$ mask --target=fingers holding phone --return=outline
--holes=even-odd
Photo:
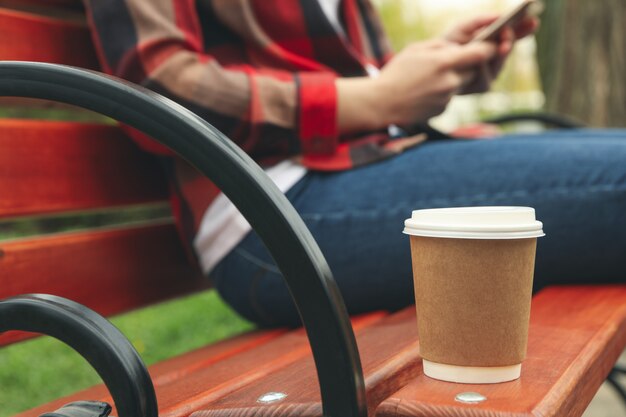
[[[445,32],[442,37],[447,41],[459,44],[465,44],[471,41],[480,31],[494,22],[500,17],[500,13],[483,13],[457,22],[447,30]]]
[[[514,29],[516,40],[531,33],[538,27],[538,21],[537,17],[543,8],[542,3],[537,0],[524,0],[515,7],[499,17],[487,26],[478,31],[471,41],[497,41],[504,29],[508,27]]]
[[[491,62],[479,66],[474,72],[474,76],[464,87],[460,93],[465,94],[478,93],[487,91],[492,81],[497,77],[513,47],[515,41],[532,33],[538,28],[539,22],[537,16],[543,5],[537,0],[524,0],[508,12],[498,17],[482,27],[476,29],[472,36],[471,43],[486,42],[495,42],[497,46],[497,54]]]
[[[535,0],[523,0],[515,7],[503,14],[499,13],[483,13],[457,23],[444,33],[443,38],[448,41],[463,44],[473,41],[498,41],[501,36],[501,32],[508,28],[512,29],[515,36],[515,40],[520,39],[533,33],[539,27],[539,21],[538,16],[543,8],[542,2]]]

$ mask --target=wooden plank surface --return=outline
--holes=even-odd
[[[87,25],[81,13],[70,12],[46,5],[42,2],[26,2],[21,4],[15,1],[11,2],[5,1],[0,7],[0,60],[20,60],[56,63],[76,66],[92,69],[98,69],[98,63]]]
[[[45,121],[0,119],[0,210],[0,218],[7,217],[116,206],[166,200],[168,196],[166,180],[154,158],[139,150],[116,126],[108,125]]]
[[[310,350],[306,334],[302,328],[290,331],[278,330],[260,333],[265,339],[250,342],[247,347],[242,347],[236,342],[229,341],[221,342],[232,346],[229,350],[217,351],[212,347],[150,367],[150,372],[154,382],[158,400],[160,417],[187,417],[194,411],[244,386],[253,385],[304,357],[310,356]],[[35,417],[46,411],[53,410],[68,402],[80,399],[97,399],[111,403],[111,399],[102,386],[98,386],[38,407],[18,415],[15,417]],[[388,313],[376,312],[351,319],[354,329],[358,333],[380,321]]]
[[[546,289],[533,300],[528,358],[525,362],[521,379],[510,383],[490,385],[451,384],[432,380],[422,375],[413,309],[408,309],[387,318],[369,316],[354,323],[365,370],[370,409],[386,397],[376,412],[378,417],[439,416],[575,416],[581,414],[606,375],[626,342],[626,287],[567,287]],[[304,332],[297,330],[275,338],[266,343],[216,362],[205,358],[206,365],[192,365],[193,361],[187,363],[189,371],[170,365],[164,367],[163,375],[155,377],[161,416],[173,417],[244,416],[320,416],[319,392]],[[478,405],[463,405],[454,401],[455,394],[475,390],[489,397],[486,402]],[[256,401],[259,396],[270,391],[280,391],[288,394],[286,399],[278,403],[261,406]],[[20,417],[33,417],[69,399],[86,398],[83,393],[20,415]]]
[[[149,367],[149,372],[155,386],[160,386],[184,377],[195,371],[208,367],[233,356],[259,347],[286,334],[289,329],[275,329],[271,330],[261,330],[253,331],[224,340],[163,361]],[[100,384],[34,408],[19,414],[14,417],[35,417],[47,412],[53,411],[70,402],[91,399],[100,399],[110,402],[109,394],[104,384]]]
[[[521,379],[507,383],[487,385],[457,384],[432,380],[421,373],[411,383],[391,396],[379,406],[375,417],[432,417],[455,416],[472,417],[553,416],[574,417],[582,414],[622,351],[626,343],[626,286],[586,287],[552,287],[541,292],[533,299],[527,359],[523,363]],[[477,392],[487,397],[487,401],[477,404],[463,404],[455,401],[455,396],[463,392]]]
[[[24,293],[46,293],[66,297],[85,305],[106,316],[188,293],[208,285],[207,279],[201,279],[195,268],[190,265],[173,223],[114,229],[61,234],[35,238],[0,242],[0,299]],[[18,337],[15,332],[8,332],[0,336],[0,345],[14,340]]]
[[[193,417],[253,417],[261,416],[302,417],[321,416],[322,412],[318,382],[312,357],[306,356],[256,382],[208,404],[193,414]],[[417,331],[414,308],[412,306],[400,312],[387,317],[364,329],[356,335],[365,378],[369,415],[373,415],[374,410],[379,403],[418,375],[421,365],[417,343]],[[288,395],[283,401],[263,405],[256,400],[264,393],[278,391]]]

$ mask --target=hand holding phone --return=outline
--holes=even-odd
[[[492,23],[480,31],[471,41],[493,41],[497,40],[502,30],[506,27],[514,27],[527,17],[532,16],[536,16],[542,12],[543,4],[537,0],[524,0],[517,6],[508,12],[504,14]]]
[[[543,5],[539,0],[524,0],[515,7],[478,32],[470,42],[477,42],[490,41],[498,43],[510,43],[514,40],[508,39],[504,39],[502,33],[507,28],[511,28],[511,36],[513,36],[513,30],[526,18],[537,15],[542,11]],[[485,63],[479,66],[461,91],[461,94],[467,94],[487,91],[492,80],[496,77],[506,58],[506,53],[499,56],[490,63]]]

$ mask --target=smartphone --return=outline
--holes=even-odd
[[[480,31],[471,41],[489,41],[497,39],[502,29],[507,26],[514,26],[528,16],[535,16],[541,13],[543,9],[543,4],[537,0],[524,0],[513,9],[499,17],[498,19],[491,24]]]

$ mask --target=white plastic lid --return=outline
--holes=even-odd
[[[414,210],[411,218],[405,221],[404,234],[429,237],[450,238],[481,239],[510,239],[533,238],[544,236],[542,228],[542,222],[536,220],[534,208],[529,207],[464,207]]]

